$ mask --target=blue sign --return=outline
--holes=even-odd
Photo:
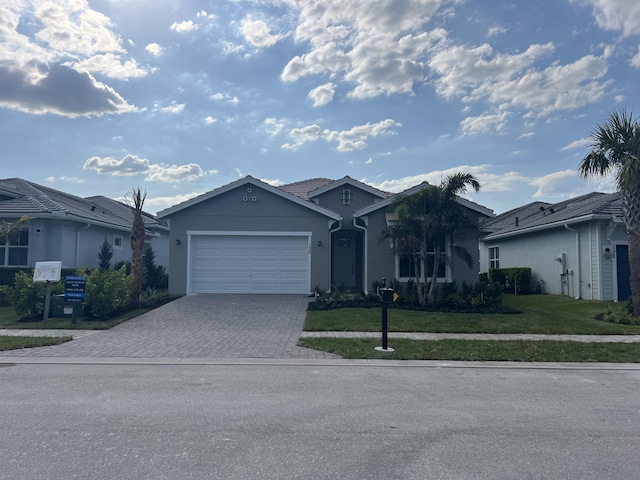
[[[80,302],[84,301],[85,297],[86,285],[86,276],[65,276],[65,302]]]

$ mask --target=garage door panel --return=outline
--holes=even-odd
[[[190,247],[190,293],[308,293],[310,289],[310,281],[308,243],[308,236],[289,236],[249,235],[245,236],[207,235],[198,235],[191,238]]]

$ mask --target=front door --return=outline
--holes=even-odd
[[[359,267],[357,259],[358,246],[357,244],[358,236],[356,231],[341,230],[334,233],[332,237],[332,284],[341,289],[353,289],[357,288],[357,271]]]
[[[630,277],[630,265],[629,260],[628,245],[616,245],[616,267],[617,289],[617,301],[624,302],[631,296]]]

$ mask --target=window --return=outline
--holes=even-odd
[[[344,188],[341,195],[343,205],[348,205],[351,203],[352,199],[352,194],[350,189],[348,189]]]
[[[115,235],[113,245],[114,245],[114,249],[122,249],[123,247],[123,237],[118,235]]]
[[[0,265],[7,266],[28,266],[29,228],[22,228],[16,234],[11,236],[7,242],[4,238],[0,239]]]
[[[497,247],[489,247],[489,268],[492,269],[496,269],[500,268],[499,263],[499,247],[495,246]]]
[[[415,278],[415,265],[413,259],[409,256],[399,256],[399,278]],[[426,264],[427,274],[430,278],[433,271],[435,250],[431,246],[431,251],[427,253],[427,259]],[[444,261],[439,261],[437,277],[443,280],[446,276],[446,266]],[[440,248],[440,252],[446,249],[443,243]],[[419,272],[421,278],[424,278],[423,272]],[[421,267],[421,261],[418,266],[419,270]]]

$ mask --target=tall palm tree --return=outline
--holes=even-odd
[[[382,232],[381,239],[393,238],[396,253],[410,258],[413,263],[418,300],[421,305],[434,302],[439,268],[441,264],[451,265],[452,254],[462,258],[471,269],[472,263],[472,256],[466,249],[457,243],[477,233],[479,228],[477,221],[467,215],[464,207],[457,202],[456,197],[471,188],[477,191],[481,188],[478,180],[470,173],[457,173],[448,177],[438,186],[430,185],[413,194],[398,197],[392,205],[396,215],[396,222]],[[430,278],[428,293],[426,297],[419,277],[422,271],[425,281]]]
[[[12,237],[18,233],[22,227],[22,226],[31,221],[32,217],[25,215],[19,219],[13,222],[7,222],[3,220],[2,225],[0,225],[0,240],[7,243],[12,239]]]
[[[596,126],[591,133],[591,150],[580,163],[579,170],[583,177],[614,175],[618,191],[622,196],[624,218],[627,230],[630,268],[630,283],[633,307],[635,316],[640,316],[640,125],[633,115],[622,109],[611,113],[606,121]]]
[[[472,174],[459,172],[445,178],[440,185],[433,191],[435,208],[430,213],[429,237],[430,249],[433,253],[433,264],[427,302],[432,304],[435,300],[436,285],[440,263],[452,265],[452,255],[458,256],[471,268],[473,264],[473,257],[465,248],[457,243],[478,234],[479,228],[478,222],[467,214],[466,210],[456,199],[459,195],[465,193],[469,187],[477,192],[480,188],[480,183]]]
[[[131,206],[133,214],[133,220],[130,241],[131,239],[132,258],[131,262],[132,272],[134,276],[134,280],[132,290],[132,300],[137,301],[140,297],[144,279],[143,258],[143,254],[145,235],[145,230],[143,218],[143,205],[146,198],[146,190],[143,194],[139,188],[132,190],[132,197],[133,205]]]

